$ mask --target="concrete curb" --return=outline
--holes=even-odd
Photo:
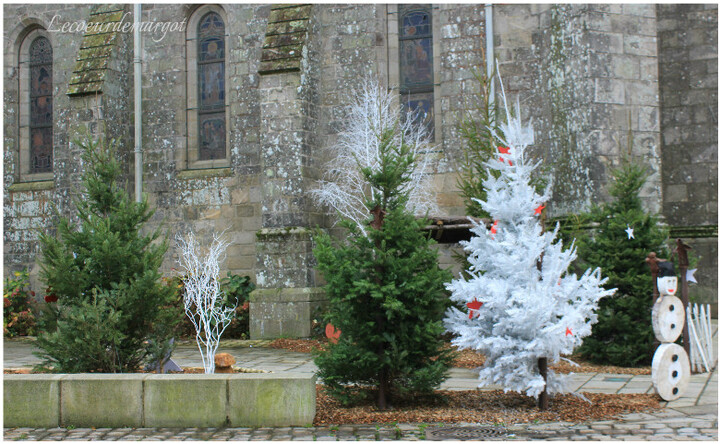
[[[168,375],[146,374],[34,374],[4,375],[4,427],[10,427],[145,427],[244,427],[303,426],[312,423],[315,415],[316,377],[312,374],[251,374],[174,374]]]

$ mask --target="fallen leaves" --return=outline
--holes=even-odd
[[[327,341],[322,341],[315,339],[291,339],[279,338],[268,344],[268,347],[279,349],[283,349],[296,352],[309,353],[313,351],[313,349],[323,349],[327,343]]]
[[[513,392],[504,393],[500,390],[490,391],[455,391],[439,390],[431,397],[408,397],[404,399],[393,399],[393,409],[385,411],[378,410],[371,401],[351,407],[344,407],[326,393],[321,385],[316,385],[317,395],[315,425],[387,423],[397,422],[408,423],[452,423],[467,422],[513,424],[521,423],[557,421],[578,422],[593,420],[614,418],[625,413],[651,411],[660,408],[659,399],[656,395],[638,394],[613,394],[583,393],[592,402],[591,404],[572,395],[557,395],[551,398],[549,410],[540,412],[533,398]]]

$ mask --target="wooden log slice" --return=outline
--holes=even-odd
[[[652,311],[652,322],[653,330],[658,341],[665,343],[673,343],[682,333],[685,320],[685,311],[681,300],[674,296],[667,295],[658,299],[654,305]]]
[[[661,344],[657,349],[653,358],[652,367],[652,379],[653,385],[657,394],[666,401],[672,401],[681,397],[688,385],[691,373],[689,359],[684,349],[676,344],[673,343],[669,344]]]

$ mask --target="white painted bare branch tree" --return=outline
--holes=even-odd
[[[213,234],[213,241],[209,247],[201,246],[193,233],[189,233],[183,237],[179,233],[176,237],[180,250],[179,264],[184,273],[183,277],[184,287],[184,310],[196,329],[196,341],[201,354],[205,373],[214,373],[215,366],[214,357],[219,344],[220,337],[234,316],[236,307],[229,307],[224,305],[224,300],[219,281],[220,264],[224,259],[226,249],[229,243],[222,239],[222,235]]]
[[[379,149],[384,137],[391,133],[392,145],[399,146],[403,143],[409,146],[416,159],[410,181],[404,185],[409,195],[407,208],[418,215],[426,215],[429,211],[437,211],[429,169],[430,135],[418,114],[406,113],[400,105],[397,95],[380,85],[376,79],[366,78],[351,94],[343,130],[336,143],[331,149],[330,161],[326,166],[327,172],[311,194],[318,203],[328,206],[357,225],[363,235],[367,236],[366,222],[371,215],[367,202],[372,201],[377,190],[370,185],[362,171],[366,169],[375,172],[380,168]]]

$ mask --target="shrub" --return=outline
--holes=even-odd
[[[235,307],[235,314],[224,334],[225,338],[244,339],[249,339],[249,296],[255,287],[248,276],[236,275],[228,272],[226,278],[221,279],[221,289],[224,293],[225,297],[225,305],[229,307]]]
[[[249,276],[238,275],[228,272],[226,277],[221,280],[220,287],[225,296],[224,307],[235,307],[235,315],[223,334],[223,338],[234,339],[249,339],[249,296],[256,286],[251,281]],[[173,295],[174,305],[182,311],[184,287],[183,276],[174,276],[169,278],[162,278],[165,284],[173,289]],[[195,336],[195,328],[187,316],[183,312],[179,314],[179,323],[176,332],[179,337],[189,338]]]
[[[143,226],[153,215],[145,199],[138,204],[129,196],[121,179],[123,170],[111,146],[107,147],[101,142],[82,142],[84,169],[83,176],[84,194],[74,200],[79,223],[73,224],[66,218],[60,218],[55,236],[41,234],[41,277],[57,297],[57,303],[41,317],[37,344],[44,364],[63,372],[135,372],[146,358],[153,359],[172,337],[178,313],[173,309],[172,289],[161,284],[159,269],[167,247],[158,230],[143,235]]]
[[[19,335],[33,335],[35,332],[35,326],[36,322],[32,307],[34,300],[35,293],[27,288],[29,285],[29,276],[27,270],[15,271],[12,278],[6,278],[4,284],[4,335],[7,337],[13,337]]]

